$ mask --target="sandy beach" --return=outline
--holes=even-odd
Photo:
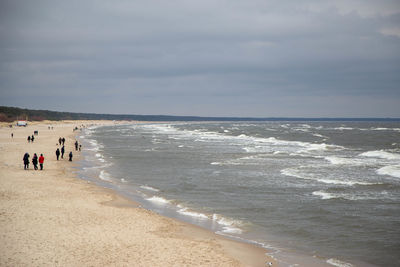
[[[267,266],[268,261],[277,266],[273,259],[267,257],[264,249],[251,245],[230,240],[198,227],[165,217],[142,208],[136,203],[120,196],[110,190],[99,187],[77,177],[74,173],[74,167],[79,158],[79,153],[74,149],[75,133],[72,129],[76,126],[94,124],[109,124],[115,122],[99,121],[34,122],[26,127],[17,127],[9,128],[5,123],[0,129],[0,237],[0,266],[7,266]],[[25,152],[30,153],[30,161],[34,153],[43,154],[45,158],[43,171],[35,171],[31,163],[29,170],[24,170],[22,158]],[[66,154],[62,160],[57,161],[55,154],[59,137],[66,137]],[[28,143],[27,138],[35,131],[39,131],[33,143]],[[71,150],[74,154],[73,161],[68,162],[68,154]],[[50,124],[54,129],[49,129]]]

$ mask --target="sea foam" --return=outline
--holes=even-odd
[[[171,201],[161,197],[154,196],[150,198],[145,199],[147,200],[154,203],[161,204],[166,205],[164,204],[169,204]]]
[[[359,154],[359,156],[370,157],[385,159],[392,160],[400,160],[400,154],[396,153],[394,153],[382,150],[377,150],[373,151],[369,151]]]
[[[160,190],[150,186],[146,185],[142,185],[141,187],[140,185],[140,188],[150,191],[157,192],[161,191]]]
[[[400,165],[390,165],[381,168],[377,170],[376,169],[377,174],[382,175],[388,175],[393,177],[400,178]]]
[[[99,178],[105,181],[111,182],[112,180],[112,179],[109,173],[108,174],[105,170],[101,170],[99,176]]]

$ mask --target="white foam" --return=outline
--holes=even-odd
[[[183,215],[188,216],[199,219],[209,219],[208,216],[202,213],[198,213],[198,212],[191,211],[187,208],[182,208],[178,210],[178,214],[179,213]]]
[[[240,225],[243,223],[240,221],[236,220],[228,219],[217,214],[213,214],[213,220],[215,221],[223,227],[221,228],[223,228],[221,232],[224,233],[237,234],[241,234],[243,231],[236,225]]]
[[[328,184],[345,185],[351,186],[356,185],[373,185],[377,183],[374,183],[365,182],[357,181],[347,181],[332,179],[314,179],[320,182]]]
[[[146,200],[160,204],[169,204],[170,202],[170,201],[166,199],[161,197],[154,196],[150,198],[147,198]]]
[[[311,194],[319,197],[323,200],[336,199],[344,199],[353,201],[362,200],[371,200],[380,199],[378,200],[387,199],[392,199],[392,197],[387,191],[383,191],[378,193],[366,193],[360,192],[355,194],[349,193],[329,193],[322,190],[323,191],[315,191]]]
[[[101,170],[100,175],[99,173],[99,178],[105,181],[111,182],[112,180],[112,179],[109,173],[108,174],[105,170]]]
[[[382,150],[378,150],[374,151],[368,151],[360,154],[359,156],[370,157],[386,159],[393,160],[400,160],[400,154],[396,153],[393,153]]]
[[[315,151],[338,150],[342,150],[343,147],[335,145],[331,145],[323,143],[321,144],[317,144],[306,142],[282,140],[272,137],[265,138],[252,136],[241,134],[237,136],[233,136],[222,133],[209,131],[189,130],[180,130],[170,125],[161,124],[163,125],[150,125],[142,126],[148,129],[163,134],[168,134],[169,137],[173,136],[174,138],[187,139],[193,140],[197,142],[224,142],[229,141],[233,144],[242,144],[245,151],[250,153],[255,152],[271,153],[275,150],[274,147],[278,146],[280,151],[285,151],[289,153],[298,152],[299,149],[303,149],[301,152],[309,153]],[[303,129],[309,127],[308,125],[303,125]]]
[[[341,126],[343,127],[339,127],[333,128],[336,130],[353,130],[355,129],[351,127],[347,127]]]
[[[321,197],[321,199],[325,200],[327,199],[331,199],[339,197],[333,194],[322,191],[316,191],[312,193],[313,195]]]
[[[325,136],[320,134],[314,133],[311,135],[322,138],[328,138]]]
[[[333,265],[333,266],[342,267],[352,267],[355,266],[351,264],[346,262],[341,261],[337,259],[331,258],[326,261],[327,263]]]
[[[377,174],[382,175],[388,175],[393,177],[400,178],[400,165],[390,165],[381,168],[377,170],[376,171]]]
[[[306,147],[306,151],[320,151],[335,150],[339,150],[344,149],[344,147],[335,145],[329,145],[325,143],[322,143],[318,144],[308,144]]]
[[[363,162],[359,160],[357,160],[353,158],[346,158],[333,156],[329,156],[324,158],[332,164],[337,165],[359,165],[363,164]]]
[[[289,168],[281,170],[281,174],[297,178],[316,181],[327,184],[344,185],[350,186],[357,185],[371,185],[376,184],[378,183],[373,183],[358,181],[351,181],[332,179],[328,179],[324,178],[314,177],[310,174],[304,175],[300,170],[293,168]]]
[[[150,191],[157,192],[161,191],[160,190],[147,185],[144,185],[140,186],[140,188]]]

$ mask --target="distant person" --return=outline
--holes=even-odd
[[[81,149],[82,145],[79,145],[79,151],[81,151]]]
[[[63,136],[62,141],[63,147],[65,144],[65,138]]]
[[[34,139],[34,135],[32,135],[31,140],[33,144],[35,137]]]
[[[60,146],[62,143],[62,139],[63,138],[59,137],[59,142]]]
[[[56,151],[55,154],[56,152],[57,162],[59,160],[60,152],[59,148],[58,147]]]
[[[11,138],[13,138],[13,133],[11,133]]]
[[[36,153],[34,153],[34,155],[32,159],[32,163],[34,167],[34,170],[38,170],[38,165],[37,167],[38,163],[38,157]]]
[[[27,141],[28,139],[28,143],[30,143],[31,139],[31,136],[28,136]]]
[[[40,170],[43,170],[44,158],[43,154],[41,154],[39,158]]]
[[[77,152],[78,150],[78,141],[75,142],[75,148]]]
[[[63,160],[63,156],[65,152],[64,144],[61,149],[61,157]]]
[[[72,161],[72,156],[73,158],[72,150],[69,154],[69,161]]]
[[[24,165],[24,170],[29,169],[29,159],[30,155],[26,152],[24,155],[23,159]]]

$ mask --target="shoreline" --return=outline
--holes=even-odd
[[[0,221],[2,239],[0,265],[117,265],[128,266],[133,264],[142,266],[149,265],[159,266],[163,265],[226,266],[265,266],[270,261],[277,267],[277,262],[267,256],[265,249],[254,245],[229,239],[197,226],[162,216],[142,208],[136,203],[120,195],[116,192],[93,184],[79,178],[72,168],[75,163],[81,157],[71,148],[77,134],[71,130],[76,125],[98,123],[106,125],[115,123],[108,121],[65,121],[32,123],[25,128],[0,128],[0,143],[1,151],[0,158],[3,163],[0,173],[1,193],[1,205]],[[44,171],[23,170],[22,156],[28,149],[30,154],[36,153],[45,155]],[[65,158],[60,163],[55,160],[55,144],[59,136],[66,137],[67,153],[72,150],[74,155],[72,164]],[[32,134],[35,129],[40,131],[34,143],[28,144],[25,137]],[[55,129],[49,130],[48,125],[52,125]],[[15,138],[9,137],[12,131]]]

